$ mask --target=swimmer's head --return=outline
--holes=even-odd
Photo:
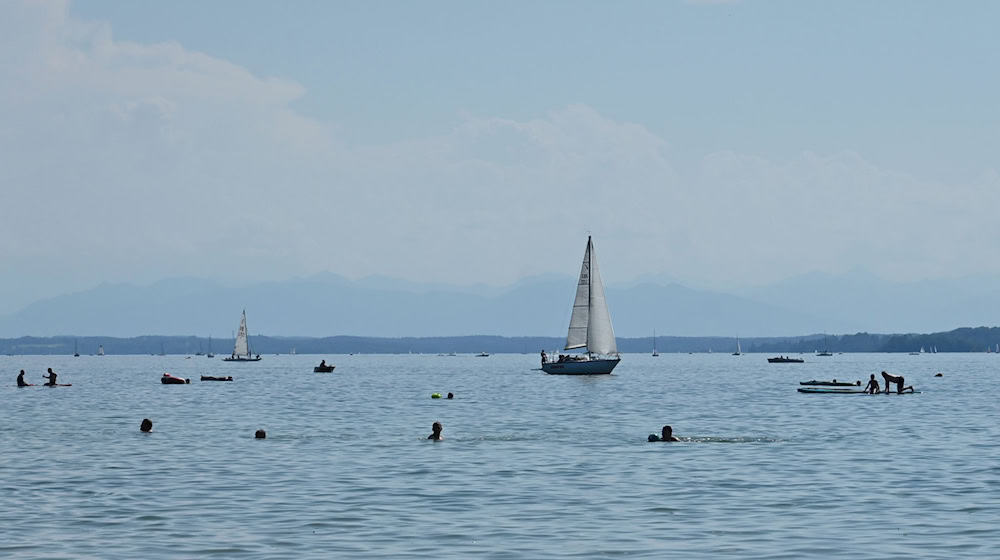
[[[258,439],[265,439],[266,437],[266,432],[262,429],[258,429],[255,433],[255,438]]]
[[[665,439],[670,438],[672,435],[672,427],[668,425],[664,425],[662,429],[662,437]]]
[[[442,424],[439,422],[434,422],[432,425],[432,432],[435,436],[440,435],[443,428]]]
[[[147,433],[151,431],[153,424],[151,420],[145,417],[140,424],[140,430]]]
[[[453,399],[454,397],[453,393],[449,392],[447,395],[447,399]]]

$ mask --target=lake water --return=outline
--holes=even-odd
[[[267,356],[259,363],[233,364],[198,356],[1,357],[0,421],[0,558],[276,558],[386,557],[399,558],[658,558],[668,555],[686,558],[943,558],[1000,556],[1000,432],[995,385],[1000,355],[980,354],[805,356],[806,364],[768,364],[763,355],[626,355],[613,376],[550,376],[538,371],[537,355],[455,356],[321,356],[338,366],[333,374],[311,373],[320,356]],[[797,394],[798,381],[812,379],[863,380],[882,369],[902,374],[923,393],[903,396],[813,395]],[[16,372],[23,367],[35,384],[48,366],[71,388],[14,388]],[[646,443],[663,424],[671,424],[683,444]],[[157,379],[165,371],[193,379],[190,385],[161,385]],[[444,423],[444,442],[426,441],[433,420]],[[234,383],[199,382],[199,375],[234,375]],[[142,435],[137,427],[144,416],[154,420],[154,432]],[[455,400],[431,399],[430,393],[451,391]],[[252,438],[257,428],[268,430],[266,441]]]

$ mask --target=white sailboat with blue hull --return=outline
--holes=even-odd
[[[559,355],[555,361],[543,355],[542,370],[550,374],[572,374],[577,375],[610,374],[621,360],[617,350],[616,341],[594,250],[592,240],[589,235],[569,327],[565,350],[586,349],[586,354]]]

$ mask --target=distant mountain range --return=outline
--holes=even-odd
[[[251,334],[263,333],[270,336],[447,337],[470,335],[564,337],[575,290],[575,278],[555,276],[525,279],[507,288],[421,284],[386,278],[369,278],[353,281],[329,273],[306,278],[232,286],[204,279],[174,278],[148,285],[104,284],[92,289],[38,301],[0,319],[0,337],[65,335],[131,337],[142,334],[214,336],[218,340],[229,339],[238,324],[240,311],[246,309]],[[997,278],[976,278],[892,284],[861,272],[842,276],[808,275],[765,287],[750,288],[733,293],[693,289],[676,283],[659,284],[650,282],[606,288],[617,336],[625,338],[648,338],[654,331],[671,336],[783,337],[826,332],[928,332],[968,325],[994,325],[1000,317],[1000,297]]]

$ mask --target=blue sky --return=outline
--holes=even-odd
[[[991,2],[295,2],[13,2],[0,5],[0,110],[5,112],[0,138],[0,176],[7,200],[0,208],[0,253],[9,265],[0,275],[10,303],[107,281],[146,282],[167,276],[192,275],[231,280],[279,278],[330,271],[354,278],[376,274],[436,282],[506,284],[528,275],[576,272],[587,232],[594,233],[605,279],[612,284],[642,277],[675,278],[695,287],[738,288],[816,271],[835,274],[860,268],[891,280],[1000,273],[994,247],[998,234],[1000,126],[1000,40],[993,29],[1000,7]]]

